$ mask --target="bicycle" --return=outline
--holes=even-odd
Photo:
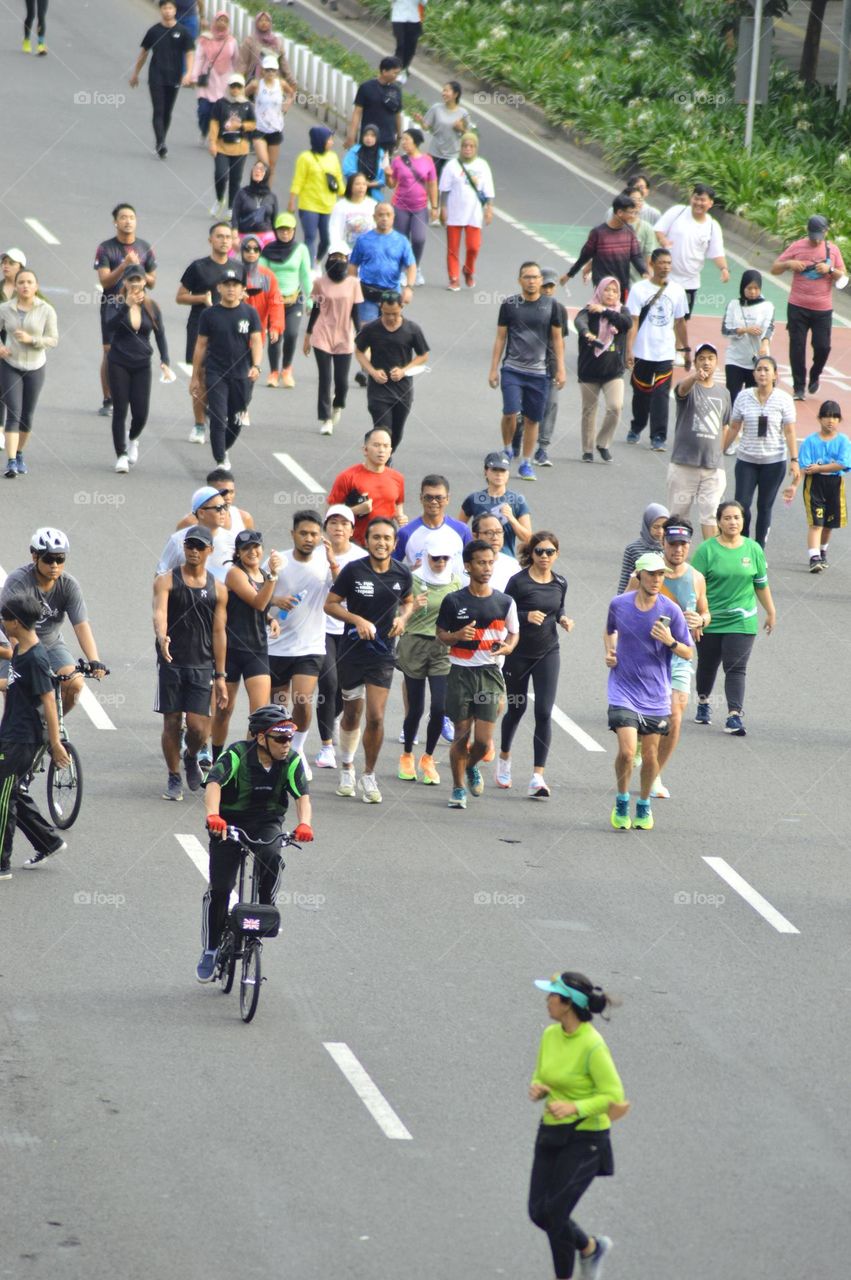
[[[262,938],[276,938],[280,927],[280,912],[272,905],[258,903],[259,881],[256,858],[252,866],[250,899],[244,900],[246,858],[258,848],[274,846],[301,848],[288,832],[280,832],[268,841],[253,841],[238,827],[228,826],[224,838],[236,842],[240,850],[240,862],[237,886],[237,901],[229,913],[217,955],[214,981],[219,981],[223,994],[229,994],[234,984],[237,962],[242,961],[240,980],[240,1013],[243,1021],[249,1024],[256,1012],[263,978],[261,968]]]
[[[73,672],[63,675],[53,675],[53,680],[60,738],[69,758],[68,766],[57,766],[49,752],[49,744],[45,738],[34,759],[32,767],[20,784],[25,790],[29,787],[36,773],[46,772],[47,804],[53,825],[62,830],[70,828],[78,817],[83,797],[83,773],[79,753],[66,736],[61,693],[61,684],[81,674],[86,678],[96,678],[90,664],[85,659],[79,659]],[[104,675],[109,675],[110,671],[104,667]]]

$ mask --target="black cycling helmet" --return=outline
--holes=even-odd
[[[270,704],[255,711],[249,716],[248,727],[251,735],[256,736],[261,733],[270,735],[280,739],[289,741],[297,731],[295,723],[287,717],[286,713],[280,705]]]

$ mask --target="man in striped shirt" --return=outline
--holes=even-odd
[[[591,229],[577,259],[567,273],[560,278],[562,284],[575,277],[586,262],[592,262],[592,280],[595,286],[607,276],[614,276],[620,284],[622,299],[626,299],[629,288],[630,265],[634,266],[642,277],[647,277],[648,269],[631,224],[638,219],[638,210],[631,196],[623,192],[613,198],[611,214],[607,221]]]

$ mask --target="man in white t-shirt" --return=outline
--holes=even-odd
[[[193,524],[198,524],[208,529],[213,539],[213,551],[207,562],[207,569],[219,582],[224,582],[233,554],[235,534],[229,531],[225,526],[227,515],[227,505],[216,487],[207,484],[194,492],[191,504]],[[166,542],[156,567],[156,574],[161,575],[185,564],[184,541],[187,528],[179,526]]]
[[[474,538],[487,542],[494,552],[495,558],[490,583],[494,590],[504,591],[507,583],[522,567],[518,560],[504,551],[504,527],[499,517],[491,513],[481,513],[473,518],[471,526]],[[462,583],[467,586],[466,568],[462,575]]]
[[[687,319],[691,316],[697,291],[700,287],[700,274],[707,258],[712,259],[719,268],[722,283],[728,283],[729,275],[724,248],[723,233],[719,224],[709,213],[715,198],[714,188],[698,182],[693,188],[689,205],[676,205],[666,211],[656,223],[654,229],[659,246],[671,250],[673,264],[670,278],[685,289],[688,300]]]
[[[650,418],[650,448],[658,452],[665,452],[668,428],[669,400],[674,359],[677,350],[683,351],[686,369],[692,366],[686,326],[688,303],[684,288],[671,280],[672,256],[668,249],[658,248],[651,253],[651,278],[637,282],[630,290],[626,305],[633,318],[632,327],[627,336],[627,367],[631,370],[633,393],[631,426],[626,440],[635,444]]]

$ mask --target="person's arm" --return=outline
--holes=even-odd
[[[330,591],[324,606],[324,612],[329,616],[345,623],[349,623],[355,627],[360,638],[371,641],[375,636],[375,627],[373,623],[364,618],[349,611],[342,602],[344,598]]]
[[[740,326],[735,326],[733,322],[735,309],[739,304],[734,300],[728,304],[722,319],[721,330],[721,334],[726,337],[737,336],[741,336],[744,332],[744,328]]]
[[[191,87],[193,80],[193,69],[196,55],[194,45],[185,51],[185,72],[181,79],[181,85],[184,87]]]
[[[140,73],[146,62],[148,57],[148,51],[145,47],[141,48],[129,81],[130,88],[134,88],[138,86]]]
[[[776,611],[768,582],[763,585],[754,587],[757,597],[765,612],[766,616],[764,627],[765,631],[769,634],[775,629],[777,622]]]
[[[213,157],[217,156],[218,145],[218,141],[220,133],[220,125],[217,117],[215,113],[215,105],[213,111],[210,117],[208,131],[208,150]]]
[[[363,109],[360,105],[355,105],[353,110],[345,145],[350,148],[355,144],[360,136],[361,130],[361,122],[363,113]]]
[[[671,650],[672,654],[685,660],[690,660],[693,654],[693,647],[674,635],[670,625],[664,623],[658,617],[651,630],[650,635]]]
[[[722,441],[722,452],[726,452],[738,435],[743,425],[743,418],[733,418],[725,428]]]
[[[560,279],[560,283],[563,285],[569,280],[574,278],[585,264],[593,259],[596,249],[597,242],[596,229],[592,229],[573,264],[566,273]]]
[[[631,327],[627,333],[626,364],[629,369],[633,367],[635,358],[633,354],[633,348],[639,325],[639,315],[633,315]]]
[[[559,390],[563,388],[566,382],[566,373],[564,361],[564,338],[560,323],[550,327],[550,342],[554,353],[556,371],[555,376],[556,385]]]
[[[58,767],[66,767],[70,762],[69,756],[62,742],[55,694],[52,689],[40,695],[40,699],[48,734],[49,748],[52,759]]]
[[[312,808],[309,794],[304,794],[295,799],[296,815],[298,819],[298,827],[294,833],[294,837],[299,840],[306,840],[306,832],[299,833],[298,828],[306,827],[312,832]]]
[[[410,593],[401,601],[401,606],[388,632],[389,638],[395,638],[403,634],[407,623],[414,608],[414,595]]]
[[[263,335],[259,324],[257,329],[250,333],[249,338],[249,345],[251,362],[251,366],[248,373],[248,377],[250,381],[256,381],[260,374],[263,355]]]
[[[770,313],[762,329],[760,336],[759,355],[763,356],[770,354],[770,342],[774,332],[775,326],[775,316],[773,304],[768,304],[772,307]]]
[[[771,274],[780,275],[787,271],[794,273],[800,273],[807,269],[807,264],[801,260],[790,256],[790,249],[787,249],[779,255],[770,268]]]
[[[201,373],[206,355],[208,343],[208,337],[199,335],[196,340],[193,356],[192,374],[190,381],[190,390],[193,394],[199,390],[201,386]]]
[[[627,584],[634,572],[636,556],[633,548],[633,544],[628,544],[624,551],[620,576],[616,595],[622,595],[627,588]]]
[[[396,113],[395,118],[396,136],[395,141],[397,146],[400,144],[403,130],[403,113],[400,111]]]
[[[674,206],[664,214],[656,223],[653,228],[658,246],[670,250],[672,249],[673,243],[667,234],[673,223],[685,207],[681,206]]]
[[[607,621],[607,626],[603,634],[606,666],[613,669],[617,664],[617,648],[618,634],[616,630],[609,631]]]
[[[675,336],[678,350],[684,353],[684,368],[690,371],[692,364],[691,350],[688,345],[687,323],[685,316],[675,319],[674,324]]]
[[[91,627],[87,621],[83,621],[72,626],[81,649],[87,661],[91,663],[100,663],[98,650]],[[98,679],[102,678],[103,672],[102,668],[95,670],[94,674]]]
[[[711,612],[709,608],[706,584],[706,580],[702,572],[692,569],[696,600],[696,614],[700,620],[696,625],[692,620],[690,611],[685,611],[685,616],[693,636],[696,641],[702,637],[703,631],[711,622]]]
[[[235,566],[228,571],[225,580],[225,587],[242,601],[259,612],[265,611],[271,600],[275,590],[277,573],[280,566],[280,557],[274,551],[269,559],[270,568],[266,574],[263,586],[257,589],[251,584],[243,570]]]
[[[170,644],[170,638],[168,634],[168,600],[172,585],[171,571],[155,577],[153,599],[153,627],[156,641],[158,645],[160,656],[164,662],[171,663]]]
[[[800,472],[798,456],[798,446],[795,431],[796,423],[792,421],[783,424],[783,430],[789,454],[790,468],[790,477],[793,483],[797,483],[800,478]]]
[[[228,706],[228,695],[225,676],[227,643],[227,590],[221,582],[215,582],[216,598],[212,628],[212,643],[214,658],[214,696],[215,704],[220,710]]]
[[[163,323],[162,313],[157,307],[155,313],[156,319],[156,323],[153,328],[154,338],[160,357],[161,365],[165,368],[169,368],[169,354],[166,335]]]
[[[507,340],[508,329],[507,326],[498,326],[491,358],[491,365],[489,373],[489,383],[492,388],[497,388],[499,385],[499,366]]]
[[[675,386],[674,390],[676,398],[683,399],[688,397],[695,385],[698,379],[698,372],[694,369],[689,373],[679,382]]]

